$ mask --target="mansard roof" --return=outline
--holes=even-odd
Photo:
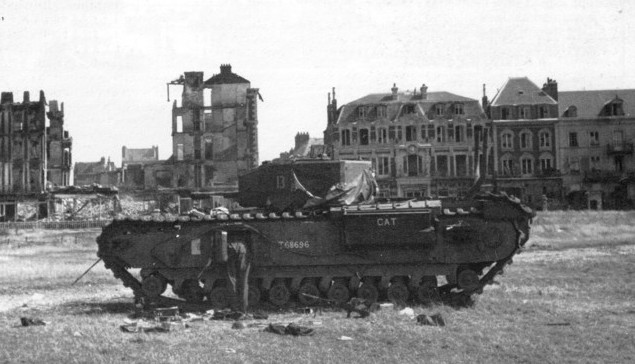
[[[440,103],[447,104],[459,103],[463,105],[465,117],[477,117],[483,115],[483,110],[478,100],[458,95],[443,91],[437,92],[427,92],[425,100],[420,93],[415,94],[407,92],[398,93],[396,99],[393,99],[392,93],[384,93],[370,94],[346,104],[340,108],[340,114],[338,118],[338,123],[357,121],[356,112],[359,106],[369,106],[386,105],[386,118],[390,120],[395,120],[404,104],[413,104],[417,105],[417,114],[422,116],[431,113],[435,105]]]
[[[548,104],[557,105],[556,101],[530,80],[526,77],[519,77],[515,78],[509,78],[507,81],[497,93],[492,100],[491,107],[502,106],[527,105]]]
[[[570,106],[575,106],[577,110],[577,117],[582,118],[589,118],[598,117],[601,113],[605,105],[616,99],[623,101],[623,110],[625,116],[635,116],[635,89],[626,89],[618,90],[602,90],[580,91],[560,91],[558,95],[559,109],[559,114],[561,117]]]
[[[251,83],[248,80],[236,74],[231,71],[231,65],[227,64],[228,65],[220,65],[220,73],[214,75],[206,81],[205,80],[205,85],[228,84],[247,83]]]

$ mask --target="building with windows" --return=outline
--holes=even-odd
[[[275,163],[284,162],[299,159],[307,159],[326,158],[327,154],[325,148],[323,138],[311,138],[307,132],[298,132],[295,137],[295,142],[294,147],[289,150],[290,151],[280,153],[280,157],[273,160],[272,162]]]
[[[215,193],[225,193],[236,192],[238,188],[238,176],[256,167],[259,162],[257,128],[258,123],[257,102],[260,97],[259,90],[251,87],[250,81],[232,72],[231,65],[220,65],[220,73],[204,81],[204,72],[186,72],[179,78],[168,83],[168,92],[171,85],[182,86],[182,94],[180,102],[174,100],[172,112],[172,156],[167,160],[160,163],[149,162],[144,168],[146,189],[169,188],[191,191]]]
[[[381,193],[385,197],[426,197],[430,196],[459,197],[465,193],[474,182],[474,127],[486,125],[487,119],[480,104],[477,100],[442,91],[429,92],[425,84],[411,92],[400,92],[394,84],[390,93],[370,94],[346,104],[338,109],[334,91],[329,96],[327,110],[327,125],[324,135],[324,141],[327,149],[334,159],[357,160],[367,160],[372,162]]]
[[[111,162],[110,157],[106,160],[103,156],[100,161],[94,162],[76,162],[74,165],[74,186],[87,186],[97,184],[106,187],[113,187],[118,186],[121,182],[121,169],[117,168],[114,162]]]
[[[14,102],[13,92],[2,92],[0,100],[0,219],[9,220],[16,218],[17,204],[21,202],[39,202],[39,217],[47,216],[46,193],[50,186],[68,186],[71,178],[71,163],[72,139],[64,128],[64,111],[63,102],[59,110],[57,101],[53,100],[47,103],[44,92],[40,91],[39,100],[31,101],[29,92],[25,90],[22,102]]]
[[[534,207],[542,207],[545,198],[555,201],[562,199],[562,180],[558,172],[556,140],[556,129],[558,110],[557,81],[549,79],[541,89],[527,78],[509,78],[494,97],[489,105],[489,112],[495,137],[494,158],[496,162],[494,166],[497,184],[499,189],[520,198],[526,203]]]
[[[556,127],[558,154],[558,163],[563,175],[567,200],[572,206],[587,208],[622,208],[630,206],[635,198],[635,157],[633,153],[633,144],[635,140],[635,89],[622,90],[568,91],[558,93],[560,117]]]

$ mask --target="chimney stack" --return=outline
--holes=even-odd
[[[543,85],[542,90],[556,101],[558,101],[558,88],[557,81],[553,79],[549,78],[547,78],[547,82]]]
[[[397,100],[398,98],[398,88],[396,87],[396,83],[394,83],[392,89],[391,87],[392,94],[392,98],[393,100]]]
[[[230,74],[231,72],[231,65],[229,64],[222,64],[220,67],[221,74]]]
[[[23,96],[23,103],[29,103],[30,101],[30,95],[29,91],[24,91]]]
[[[12,104],[13,102],[13,93],[11,92],[2,92],[0,98],[0,103],[3,104]]]
[[[427,91],[428,87],[424,84],[423,83],[420,89],[421,93],[421,98],[422,100],[426,100],[427,98]]]

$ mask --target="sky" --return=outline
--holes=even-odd
[[[25,1],[3,0],[0,4],[0,91],[12,91],[19,102],[24,90],[30,91],[32,100],[44,89],[47,99],[65,103],[65,126],[73,138],[73,161],[97,161],[103,156],[121,165],[121,147],[144,148],[158,145],[161,160],[171,157],[171,102],[167,102],[166,83],[187,71],[204,71],[206,79],[219,72],[219,64],[230,63],[233,71],[251,81],[251,86],[258,88],[265,102],[259,103],[259,133],[260,161],[269,160],[292,148],[296,132],[307,132],[313,137],[322,137],[326,124],[327,93],[335,86],[339,106],[370,93],[389,92],[394,82],[400,90],[413,90],[425,83],[431,91],[446,91],[480,100],[484,83],[490,100],[509,77],[527,76],[540,87],[548,77],[558,80],[559,90],[635,89],[635,2],[626,0],[476,1],[385,0],[381,1],[213,1]],[[171,87],[171,98],[180,96],[180,89]]]

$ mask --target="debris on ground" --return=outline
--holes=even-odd
[[[20,320],[21,321],[21,325],[25,327],[30,326],[42,326],[46,325],[46,322],[40,319],[36,318],[21,317]]]
[[[421,314],[416,317],[417,321],[420,325],[437,326],[445,326],[445,322],[440,313],[439,313],[431,315]]]
[[[415,317],[414,311],[412,308],[408,307],[406,307],[398,312],[399,315],[403,315],[408,317],[412,319],[413,318]]]
[[[282,324],[275,324],[271,323],[264,331],[274,333],[281,335],[304,336],[311,336],[315,333],[314,329],[298,325],[291,323],[286,326]]]
[[[344,341],[351,341],[354,339],[351,337],[346,336],[342,336],[337,340]]]

